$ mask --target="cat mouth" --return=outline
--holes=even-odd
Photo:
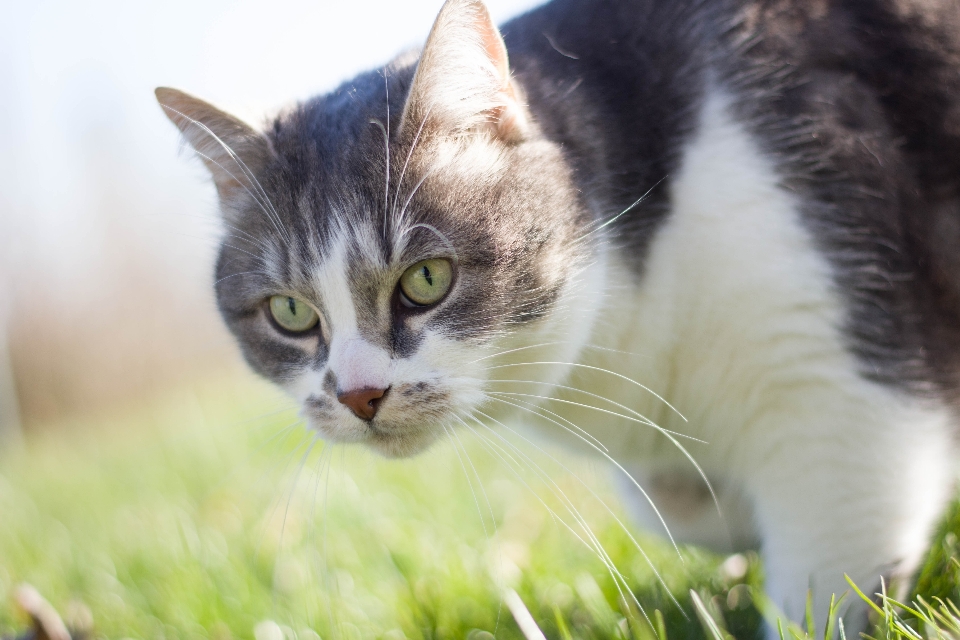
[[[423,452],[437,439],[439,427],[421,424],[416,426],[407,425],[401,428],[391,429],[377,424],[376,418],[367,424],[367,436],[364,443],[386,458],[397,458],[409,457]]]
[[[399,393],[392,403],[385,404],[371,419],[362,419],[352,413],[347,416],[338,411],[336,401],[320,395],[310,395],[304,402],[304,412],[313,429],[320,433],[324,439],[332,442],[364,444],[386,458],[410,457],[426,450],[443,432],[442,423],[450,418],[449,394],[437,392],[425,394],[422,386],[409,388],[406,393]]]

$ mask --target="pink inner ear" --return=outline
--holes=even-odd
[[[509,79],[509,66],[507,52],[504,44],[496,27],[492,22],[486,8],[482,7],[477,16],[477,26],[482,38],[483,44],[489,58],[495,65],[503,85],[503,89],[513,98],[513,91]]]
[[[437,126],[456,132],[482,128],[504,141],[517,142],[523,139],[526,129],[525,110],[519,103],[519,88],[515,87],[511,79],[506,47],[486,8],[480,0],[447,0],[435,23],[420,59],[403,117],[404,127],[411,131],[419,130],[428,115]]]
[[[500,136],[506,140],[519,140],[522,136],[524,120],[510,76],[508,56],[506,48],[497,28],[492,21],[485,6],[481,4],[476,19],[476,27],[481,36],[483,45],[487,56],[496,68],[501,84],[500,90],[508,97],[507,106],[495,108],[492,115]]]

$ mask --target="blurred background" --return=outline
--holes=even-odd
[[[0,31],[0,383],[0,430],[7,438],[78,415],[88,415],[162,391],[166,387],[240,368],[239,358],[216,314],[211,293],[212,258],[218,235],[215,194],[200,163],[180,147],[177,132],[160,111],[152,89],[160,84],[186,90],[257,125],[282,106],[330,89],[360,71],[382,63],[405,48],[422,45],[441,0],[370,0],[350,2],[282,0],[269,3],[225,0],[131,3],[118,0],[52,1],[6,4]],[[537,3],[533,0],[491,0],[488,4],[496,20],[504,20]]]

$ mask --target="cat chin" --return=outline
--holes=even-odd
[[[422,427],[400,434],[395,434],[371,429],[370,434],[364,442],[376,452],[386,458],[394,459],[412,457],[426,451],[437,439],[439,427],[435,428],[427,427]]]

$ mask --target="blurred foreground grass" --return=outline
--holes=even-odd
[[[719,558],[693,548],[682,548],[683,561],[665,541],[633,531],[652,563],[645,562],[613,517],[622,517],[603,470],[564,457],[583,483],[544,455],[529,453],[551,480],[528,468],[517,473],[473,437],[461,432],[463,451],[446,440],[415,460],[385,461],[356,448],[314,446],[307,454],[311,435],[296,425],[296,415],[273,390],[249,381],[233,380],[171,394],[165,400],[99,420],[97,425],[60,425],[30,437],[24,451],[0,456],[0,636],[24,625],[11,607],[11,591],[21,582],[33,583],[68,619],[87,606],[93,615],[98,638],[250,638],[300,638],[470,639],[523,637],[500,595],[514,588],[548,638],[649,638],[651,630],[620,593],[605,566],[560,522],[574,523],[558,489],[578,508],[648,613],[659,611],[671,639],[706,637],[688,592],[694,588],[708,608],[740,640],[757,637],[761,624],[747,587],[761,582],[756,557]],[[948,559],[957,552],[953,521],[942,531],[926,573],[928,594],[956,598],[956,576]],[[591,491],[614,506],[611,515]]]

